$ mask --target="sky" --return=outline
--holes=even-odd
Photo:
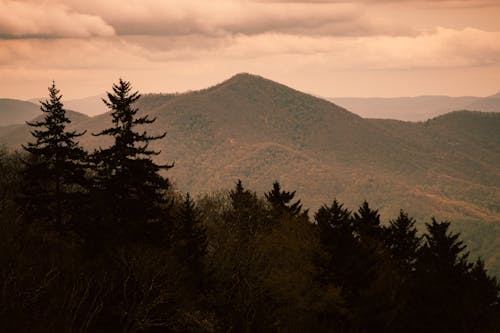
[[[257,74],[306,92],[325,97],[383,97],[429,95],[463,95],[486,96],[500,92],[500,0],[368,0],[350,1],[328,0],[79,0],[0,0],[0,98],[30,99],[46,96],[48,86],[53,79],[67,100],[100,94],[111,89],[111,85],[120,77],[131,82],[134,88],[144,93],[177,92],[200,89],[219,83],[240,72]]]

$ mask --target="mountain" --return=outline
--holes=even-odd
[[[478,110],[488,112],[500,112],[500,92],[497,94],[483,98],[477,100],[466,106],[467,109],[472,110]]]
[[[20,149],[21,145],[26,143],[32,139],[31,132],[32,128],[24,124],[15,124],[17,125],[0,126],[0,146],[4,145],[16,149]],[[83,124],[89,117],[83,114],[74,111],[66,110],[66,114],[72,123],[70,127],[78,128],[77,124]],[[28,120],[33,121],[38,121],[42,119],[43,115],[41,115],[39,111],[37,116]]]
[[[30,102],[12,99],[0,99],[0,126],[4,126],[16,124],[23,124],[27,121],[32,119],[41,113],[39,107],[35,104]]]
[[[393,98],[329,98],[329,100],[365,118],[390,119],[394,119],[406,121],[424,121],[446,113],[458,110],[470,110],[488,112],[500,112],[500,92],[498,94],[482,98],[469,96],[458,97],[436,96],[401,97]]]
[[[424,122],[414,123],[394,120],[364,119],[331,102],[306,94],[258,76],[247,74],[239,74],[226,81],[204,90],[181,94],[159,95],[144,95],[136,105],[142,112],[158,119],[147,129],[152,135],[167,132],[166,138],[152,147],[162,151],[158,158],[159,163],[175,161],[175,167],[165,173],[181,190],[196,193],[232,188],[239,177],[245,185],[261,193],[270,189],[273,181],[277,179],[285,189],[295,190],[306,206],[314,210],[336,198],[355,209],[364,199],[380,210],[383,220],[395,217],[401,207],[421,221],[428,222],[431,216],[441,219],[450,219],[478,229],[475,235],[484,234],[496,238],[488,243],[486,251],[500,251],[499,223],[500,218],[500,114],[463,111],[449,113]],[[69,128],[89,131],[80,141],[88,150],[111,142],[91,135],[110,125],[110,114],[103,114],[95,117],[75,119]],[[0,142],[15,148],[30,139],[25,125],[0,131]],[[500,265],[500,258],[491,265]]]
[[[256,75],[240,74],[220,84],[204,90],[181,94],[143,96],[137,106],[142,112],[158,119],[148,130],[154,133],[167,132],[167,137],[156,147],[162,150],[160,162],[175,161],[176,165],[169,173],[183,191],[202,192],[231,187],[236,178],[241,178],[260,191],[266,190],[275,178],[281,180],[285,187],[297,189],[309,206],[317,207],[336,196],[354,206],[364,199],[369,199],[389,215],[396,214],[399,207],[415,211],[416,215],[469,218],[473,219],[500,220],[498,203],[494,200],[500,186],[499,170],[500,162],[500,114],[472,112],[453,112],[422,123],[414,123],[391,120],[364,119],[328,101],[308,95]],[[90,135],[110,125],[110,114],[104,114],[94,117],[77,116],[69,128],[89,131],[80,141],[90,149],[110,142]],[[12,132],[21,132],[22,125],[5,134],[9,127],[0,132],[0,142],[16,148],[30,137],[15,137]],[[475,199],[470,198],[463,187],[476,188]],[[447,190],[443,191],[441,184],[446,185]]]
[[[76,99],[64,100],[64,107],[68,109],[73,110],[86,115],[90,116],[94,116],[102,114],[106,112],[107,108],[102,100],[107,94],[101,94],[99,95],[92,96]],[[44,100],[46,98],[36,98],[28,100],[38,105],[40,100]]]

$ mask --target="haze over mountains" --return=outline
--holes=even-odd
[[[379,209],[384,219],[395,217],[401,207],[422,221],[428,222],[431,216],[466,223],[493,222],[484,236],[490,248],[482,250],[500,254],[500,127],[500,113],[490,113],[463,111],[449,113],[424,122],[415,123],[392,120],[364,119],[333,103],[298,91],[255,75],[239,74],[220,84],[204,90],[180,94],[145,94],[136,105],[142,112],[158,119],[147,130],[153,134],[167,133],[167,137],[154,147],[162,151],[158,162],[175,162],[175,167],[166,173],[184,192],[201,193],[230,188],[238,178],[260,193],[269,190],[273,181],[278,179],[285,189],[295,190],[306,206],[314,210],[324,203],[330,203],[335,197],[354,209],[364,200]],[[91,117],[76,113],[70,113],[71,129],[89,131],[80,141],[89,150],[109,143],[91,135],[108,126],[110,119],[109,113]],[[30,140],[29,128],[25,125],[0,126],[0,143],[15,148]],[[489,265],[500,265],[497,259],[489,257]]]
[[[15,124],[22,124],[26,121],[34,118],[41,113],[38,105],[27,101],[23,101],[12,99],[0,98],[0,126],[10,125]]]
[[[218,187],[229,187],[236,177],[253,179],[267,187],[274,178],[284,177],[289,179],[288,184],[300,191],[305,190],[304,199],[315,206],[328,199],[332,194],[353,193],[353,186],[371,184],[375,194],[381,186],[393,189],[404,185],[415,194],[424,186],[435,187],[434,176],[461,189],[467,183],[483,186],[486,191],[483,199],[487,201],[492,191],[498,194],[500,157],[500,114],[461,112],[454,112],[423,123],[406,123],[398,121],[364,119],[332,103],[294,90],[258,76],[241,74],[206,90],[182,94],[145,95],[137,105],[142,112],[158,118],[149,131],[169,133],[162,144],[162,161],[175,160],[177,167],[171,171],[181,186],[190,191],[208,191]],[[435,206],[442,215],[445,211],[450,217],[465,216],[490,220],[498,219],[498,215],[488,210],[497,204],[494,199],[488,207],[466,200],[462,202],[452,195],[445,205]],[[72,128],[89,130],[81,142],[91,149],[101,144],[91,133],[106,127],[110,117],[106,114],[91,118],[71,111]],[[23,125],[3,127],[0,131],[0,141],[14,148],[30,139],[29,129]],[[356,200],[373,199],[366,187],[362,196],[357,196]],[[393,204],[397,207],[407,205]]]
[[[329,98],[329,100],[344,107],[350,111],[366,118],[393,119],[408,121],[423,121],[450,112],[458,110],[467,110],[489,112],[500,112],[500,92],[494,95],[486,97],[480,97],[464,96],[460,97],[438,96],[399,97],[393,98]]]
[[[390,119],[408,121],[424,121],[452,111],[463,110],[490,112],[500,112],[500,93],[485,97],[463,96],[456,97],[442,96],[425,96],[382,98],[374,97],[370,98],[352,97],[334,97],[326,99],[364,118],[385,119]],[[0,126],[23,124],[40,114],[39,107],[39,100],[45,100],[45,96],[24,101],[13,99],[0,99]],[[79,112],[91,117],[105,113],[107,109],[102,100],[106,94],[100,94],[76,99],[64,100],[65,109]]]

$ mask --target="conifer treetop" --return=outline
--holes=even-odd
[[[41,153],[41,150],[49,147],[64,147],[73,148],[77,146],[79,142],[75,142],[74,139],[85,134],[86,131],[79,133],[75,131],[66,131],[66,126],[71,123],[70,119],[67,116],[61,100],[62,96],[53,81],[51,85],[48,89],[49,93],[49,98],[44,101],[40,101],[41,105],[40,110],[43,112],[44,116],[42,120],[30,122],[25,122],[30,126],[35,128],[31,133],[36,140],[36,143],[28,143],[27,146],[23,146],[24,149],[31,153]],[[47,154],[50,152],[44,152]]]

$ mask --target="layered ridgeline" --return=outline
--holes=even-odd
[[[441,219],[450,219],[478,229],[477,234],[484,233],[481,239],[488,239],[482,252],[500,253],[500,224],[491,222],[500,222],[500,114],[463,111],[454,112],[420,123],[385,120],[364,119],[330,102],[300,92],[261,77],[247,74],[239,74],[220,84],[205,90],[182,94],[162,95],[145,95],[138,102],[139,112],[158,118],[147,131],[160,134],[167,130],[167,137],[152,148],[162,150],[158,163],[175,161],[175,167],[168,171],[168,176],[183,191],[198,193],[230,188],[238,178],[261,193],[268,190],[274,180],[278,180],[286,188],[295,190],[306,206],[314,210],[336,197],[350,207],[357,207],[365,198],[374,207],[379,208],[384,219],[395,217],[401,207],[421,221],[428,222],[431,216]],[[109,143],[91,135],[109,126],[111,115],[105,114],[90,118],[75,114],[69,130],[87,130],[87,134],[79,140],[88,149]],[[0,143],[14,148],[30,140],[27,126],[0,127]]]
[[[341,98],[330,98],[329,100],[348,109],[353,112],[365,118],[398,119],[408,121],[423,121],[452,111],[465,109],[470,110],[488,112],[500,112],[500,93],[491,96],[483,97],[463,96],[459,97],[439,96],[396,97],[390,98]]]
[[[24,124],[25,121],[30,120],[41,114],[39,107],[40,106],[30,102],[13,99],[8,99],[0,98],[0,126],[4,126],[18,124]]]

